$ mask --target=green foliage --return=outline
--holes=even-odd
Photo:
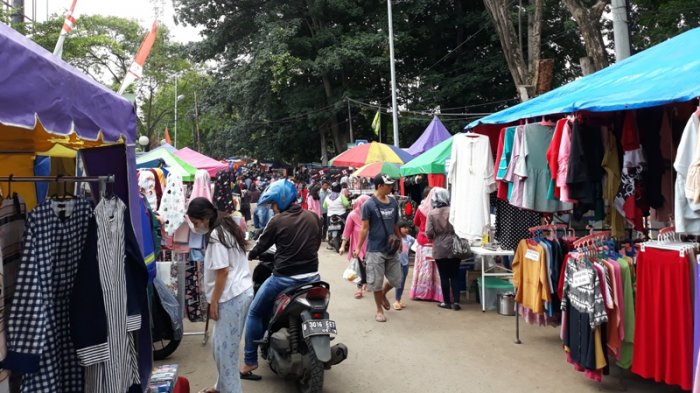
[[[633,52],[637,52],[664,41],[690,29],[700,26],[700,3],[696,0],[630,0],[630,25]]]

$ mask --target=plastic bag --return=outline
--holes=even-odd
[[[360,270],[359,263],[360,263],[358,258],[353,258],[350,262],[346,268],[343,273],[343,279],[351,283],[358,284],[361,280],[360,273],[359,275]]]

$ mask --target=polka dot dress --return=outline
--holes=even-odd
[[[516,207],[503,200],[497,199],[496,204],[496,232],[495,236],[504,250],[515,250],[520,240],[531,237],[528,228],[540,225],[541,219],[541,213]]]

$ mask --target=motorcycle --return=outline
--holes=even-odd
[[[295,379],[301,393],[318,393],[322,391],[325,371],[345,360],[348,355],[348,348],[343,344],[329,345],[337,331],[335,321],[329,319],[328,306],[330,299],[330,287],[328,283],[319,281],[290,288],[279,295],[274,304],[272,316],[267,324],[267,329],[262,339],[257,341],[263,359],[267,360],[272,370],[280,376]],[[269,269],[270,251],[260,256],[261,262],[256,269],[260,274],[253,274],[254,285],[257,289],[263,282],[259,282]]]
[[[342,235],[344,228],[345,224],[345,220],[341,216],[337,215],[333,215],[329,217],[328,234],[328,242],[330,246],[334,248],[337,253],[340,248]]]

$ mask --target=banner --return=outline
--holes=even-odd
[[[135,81],[143,77],[143,67],[155,41],[157,34],[157,21],[154,21],[151,30],[147,35],[141,45],[130,67],[118,92],[120,95]]]
[[[76,7],[77,0],[73,0],[70,8],[66,14],[63,26],[61,31],[53,53],[56,57],[62,58],[63,46],[66,37],[72,30],[75,26],[77,21],[73,15]]]

